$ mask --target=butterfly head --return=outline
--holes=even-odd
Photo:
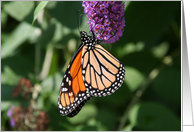
[[[81,42],[87,45],[89,44],[90,46],[90,44],[94,45],[100,42],[97,41],[99,40],[97,39],[92,36],[86,35],[88,34],[84,31],[80,31],[81,38]]]
[[[81,38],[82,36],[83,38],[86,34],[87,37],[87,33],[84,31],[80,31]]]

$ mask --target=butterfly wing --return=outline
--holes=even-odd
[[[79,113],[79,112],[86,103],[87,101],[91,99],[91,97],[87,97],[87,99],[82,101],[72,112],[67,115],[69,117],[73,117]]]
[[[90,99],[90,95],[88,91],[86,91],[86,88],[83,81],[82,74],[82,70],[81,61],[82,57],[83,45],[81,45],[76,52],[73,57],[65,73],[64,77],[62,81],[58,99],[58,107],[60,114],[64,116],[66,115],[70,115],[70,117],[72,117],[76,115],[81,109],[82,106]],[[84,101],[83,103],[81,102]]]
[[[100,96],[98,97],[109,95],[113,93],[122,85],[125,75],[125,68],[123,64],[106,50],[102,46],[98,44],[98,40],[93,38],[94,37],[89,36],[84,32],[80,32],[81,38],[82,43],[74,55],[67,69],[61,84],[58,100],[58,109],[62,116],[66,115],[70,117],[75,116],[92,96]]]
[[[87,50],[88,47],[86,46],[83,47],[83,53],[82,60],[83,58],[82,64],[83,74],[83,78],[85,85],[85,87],[89,89],[91,95],[94,96],[99,96],[97,97],[105,96],[109,95],[113,93],[122,85],[125,75],[125,68],[123,64],[106,50],[100,45],[98,44],[96,44],[93,49]]]

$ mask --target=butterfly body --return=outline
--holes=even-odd
[[[61,84],[58,100],[58,107],[60,114],[64,116],[66,115],[72,117],[76,115],[90,98],[94,96],[99,97],[110,95],[116,91],[122,84],[125,76],[125,69],[124,65],[101,46],[96,38],[87,35],[87,32],[80,32],[81,36],[81,44],[73,56],[67,69]]]

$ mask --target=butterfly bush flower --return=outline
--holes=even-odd
[[[7,116],[10,117],[11,117],[12,113],[12,112],[15,107],[13,104],[9,109],[7,113]]]
[[[20,94],[25,100],[26,98],[29,104],[28,107],[18,105],[16,108],[14,105],[11,106],[7,112],[7,117],[9,117],[10,124],[11,128],[11,130],[30,131],[43,131],[48,130],[49,124],[49,118],[46,112],[43,111],[33,106],[36,106],[36,103],[34,99],[32,99],[32,97],[33,85],[29,79],[21,78],[18,83],[18,85],[14,88],[13,92],[12,97],[15,97],[19,95]],[[29,99],[31,100],[28,100]]]
[[[10,126],[14,129],[12,130],[29,131],[43,131],[48,130],[48,126],[49,120],[48,115],[44,111],[37,109],[32,108],[32,103],[29,107],[17,106],[18,107],[13,106],[8,110],[7,115],[10,119]],[[31,102],[33,102],[32,100]]]
[[[121,2],[123,1],[83,1],[82,6],[84,7],[84,11],[89,19],[88,24],[89,22],[90,28],[90,30],[93,31],[97,39],[102,40],[103,40],[104,43],[113,43],[119,40],[119,39],[123,34],[125,24],[124,9],[125,4]]]
[[[13,118],[11,118],[10,121],[11,127],[14,127],[15,126],[15,122]]]
[[[8,111],[7,114],[8,117],[11,117],[14,109],[15,107],[13,104]],[[11,127],[14,127],[15,126],[15,122],[13,118],[11,118],[10,121]]]

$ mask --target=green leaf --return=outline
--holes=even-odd
[[[4,68],[1,74],[1,84],[17,85],[16,84],[18,83],[20,76],[19,76],[8,66],[4,66]]]
[[[41,84],[43,88],[43,92],[50,91],[54,91],[55,90],[59,92],[61,81],[62,83],[63,76],[61,74],[57,73],[56,72],[53,76],[49,76],[49,77],[43,80]]]
[[[132,131],[132,126],[130,125],[128,125],[124,127],[121,131]]]
[[[32,25],[33,25],[38,16],[39,13],[45,8],[49,1],[41,1],[36,8],[34,12],[34,15]]]
[[[123,1],[125,4],[125,9],[124,7],[125,11],[129,5],[131,2],[132,1]]]
[[[158,103],[152,102],[144,102],[146,103],[137,104],[132,108],[129,114],[129,119],[131,123],[132,126],[134,126],[133,130],[135,130],[142,131],[140,130],[149,131],[181,131],[181,121],[171,110],[164,106]]]
[[[50,102],[53,103],[54,106],[57,107],[58,107],[58,103],[57,105],[56,100],[58,99],[59,93],[60,88],[56,89],[58,90],[52,91],[51,90],[52,93],[49,98]],[[60,84],[60,83],[59,82],[59,84]]]
[[[14,18],[19,21],[22,21],[31,11],[34,7],[34,2],[32,1],[11,1],[9,2],[4,2],[4,9],[8,14]]]
[[[169,44],[170,46],[169,42],[164,42],[152,48],[152,51],[155,56],[159,58],[161,58],[165,56],[169,48]]]
[[[130,125],[131,128],[135,126],[138,121],[138,119],[137,121],[138,115],[140,113],[138,113],[140,106],[140,104],[135,104],[131,109],[129,114],[128,117],[129,121],[131,122]]]
[[[97,109],[95,105],[87,104],[83,107],[82,107],[81,111],[76,116],[72,118],[68,118],[69,122],[73,124],[83,123],[84,122],[92,117],[94,117],[97,113]]]
[[[2,111],[6,110],[10,108],[12,104],[10,101],[1,101],[1,111]]]
[[[132,67],[128,67],[127,65],[126,70],[125,80],[124,80],[126,84],[127,84],[130,89],[130,90],[134,91],[141,85],[144,80],[144,77],[141,72],[140,72],[136,69]]]
[[[23,22],[18,25],[18,26],[4,42],[1,47],[1,59],[5,58],[14,54],[14,51],[21,45],[32,35],[35,33],[35,28],[30,25],[25,22]]]
[[[3,28],[6,24],[8,16],[6,12],[3,10],[1,10],[1,25]]]

